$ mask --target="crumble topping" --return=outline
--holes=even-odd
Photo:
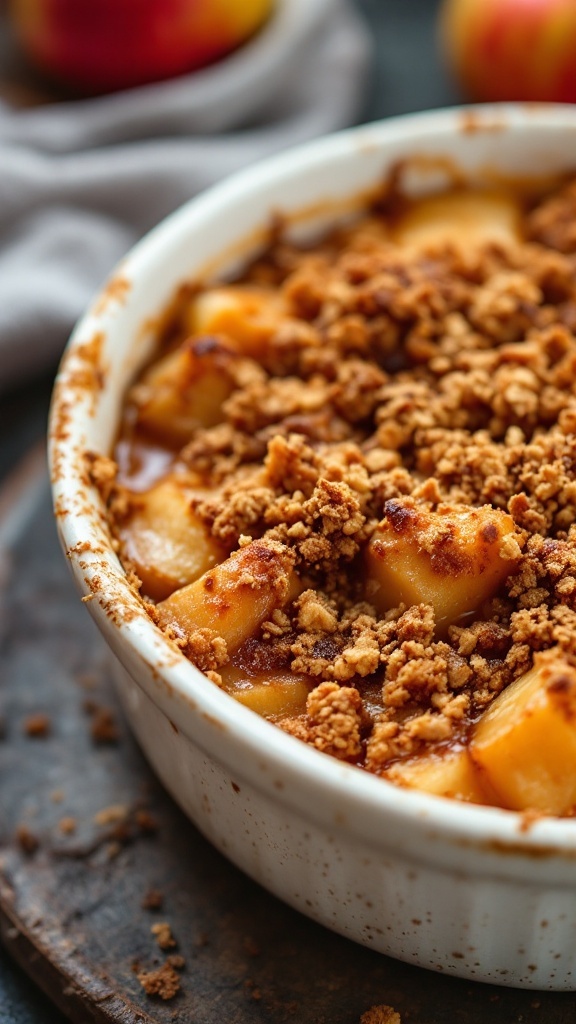
[[[361,754],[360,727],[362,707],[362,701],[358,690],[352,687],[340,686],[336,683],[324,682],[312,690],[307,699],[307,723],[299,719],[288,719],[282,724],[285,730],[313,745],[317,749],[334,756],[346,759],[355,759]]]
[[[547,652],[576,668],[576,182],[568,182],[543,198],[527,201],[519,237],[477,240],[463,245],[443,237],[418,245],[397,243],[393,217],[376,209],[360,223],[336,231],[313,248],[297,248],[276,232],[266,253],[247,269],[239,288],[269,288],[284,308],[266,335],[242,347],[232,329],[187,340],[189,309],[178,312],[167,334],[172,354],[181,345],[194,354],[226,351],[226,374],[231,384],[217,416],[197,427],[172,451],[170,471],[186,494],[187,510],[225,553],[246,552],[261,545],[277,568],[267,581],[274,594],[249,639],[234,647],[216,622],[183,627],[163,602],[148,601],[150,613],[194,662],[217,684],[231,690],[261,680],[263,667],[306,680],[307,697],[299,708],[270,713],[280,728],[331,755],[381,774],[392,760],[466,744],[472,726],[502,691],[532,669],[536,653]],[[379,573],[366,561],[372,552],[393,594],[390,544],[401,544],[417,527],[417,544],[401,557],[426,559],[432,579],[449,586],[463,576],[486,575],[496,563],[499,575],[490,590],[460,616],[441,613],[437,602],[412,592],[403,578],[398,600],[383,602]],[[144,497],[133,492],[130,465],[118,447],[119,476],[111,460],[91,457],[88,471],[105,498],[121,547],[131,508]],[[129,393],[121,444],[130,447],[139,472],[159,439],[147,418],[154,391],[144,377]],[[245,568],[237,583],[259,600],[263,574]],[[479,513],[472,537],[470,511]],[[128,555],[124,563],[139,575]]]

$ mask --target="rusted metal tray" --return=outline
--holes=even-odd
[[[0,663],[2,810],[0,829],[0,922],[3,945],[60,1009],[78,1024],[140,1024],[178,1021],[187,1024],[283,1024],[357,1024],[372,1006],[393,1006],[404,1024],[575,1024],[575,995],[533,993],[469,984],[392,961],[353,944],[308,921],[251,882],[213,850],[176,807],[153,776],[123,722],[110,681],[108,652],[75,592],[56,539],[41,456],[35,454],[0,499]],[[171,956],[179,957],[168,976],[179,980],[178,992],[169,1001],[145,992],[138,975],[172,965]],[[157,925],[166,922],[176,945],[160,949]]]

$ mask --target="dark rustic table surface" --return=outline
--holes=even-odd
[[[374,41],[376,58],[374,70],[368,88],[363,121],[419,110],[446,106],[459,101],[459,96],[443,70],[435,42],[435,22],[438,0],[355,0],[370,24]],[[30,380],[26,386],[0,398],[0,482],[6,480],[25,454],[44,434],[51,385],[52,374]],[[4,950],[0,949],[0,1024],[64,1024],[65,1019]],[[566,1002],[566,997],[557,997],[560,1001],[543,1003],[540,1013],[534,1000],[526,1002],[527,1016],[518,1015],[518,1005],[508,999],[509,1014],[497,1019],[513,1022],[523,1019],[546,1024],[561,1024],[576,1019],[574,1004]],[[456,1019],[468,1020],[463,1006]],[[330,1017],[325,1017],[326,1024],[332,1024]],[[488,1010],[484,1020],[492,1019]]]

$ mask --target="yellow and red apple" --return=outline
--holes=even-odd
[[[468,98],[483,101],[521,100],[526,101],[576,102],[576,0],[444,0],[440,9],[439,24],[442,49],[457,80]]]
[[[135,86],[181,74],[205,65],[225,55],[249,38],[263,23],[270,13],[273,0],[11,0],[11,12],[16,32],[26,52],[40,68],[61,82],[87,92],[103,92]]]

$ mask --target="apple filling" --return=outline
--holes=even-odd
[[[567,181],[538,196],[503,187],[497,190],[462,189],[418,200],[389,192],[355,223],[335,230],[312,247],[299,247],[275,228],[268,246],[235,283],[194,285],[174,310],[155,357],[126,395],[124,418],[110,473],[93,474],[107,480],[106,495],[115,542],[154,620],[212,682],[295,738],[405,788],[523,811],[566,816],[576,813],[576,239],[576,184]]]

